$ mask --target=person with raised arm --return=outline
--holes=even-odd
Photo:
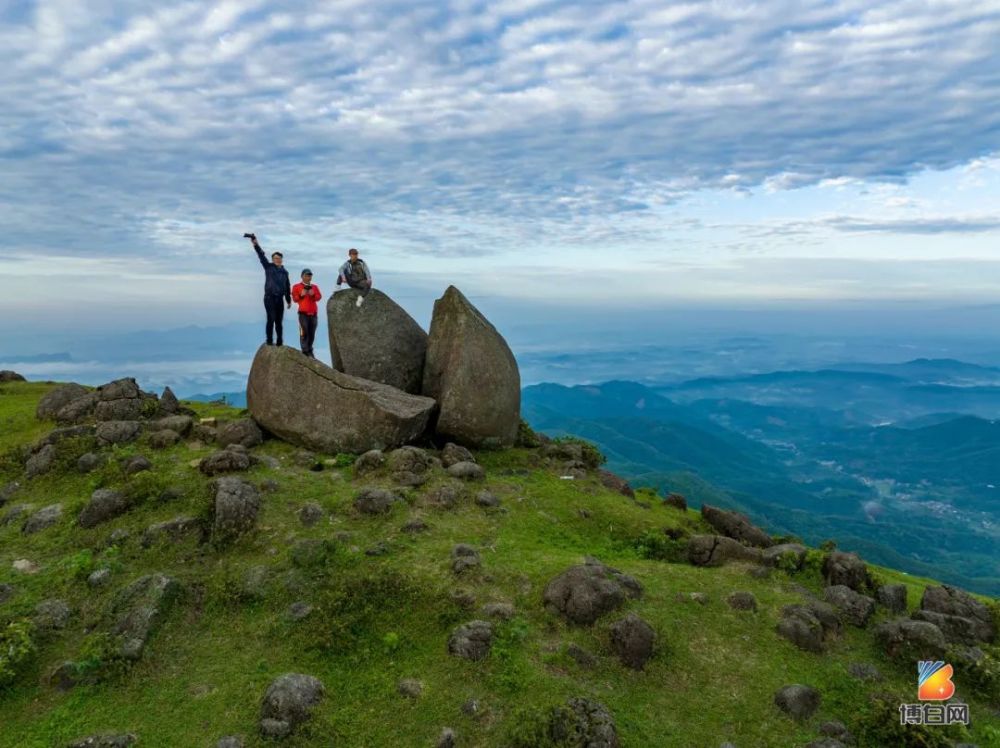
[[[273,251],[269,262],[254,233],[245,233],[244,237],[250,239],[265,273],[264,302],[266,317],[266,345],[275,345],[274,337],[276,332],[276,345],[283,346],[283,320],[284,308],[291,308],[291,291],[289,278],[287,270],[283,266],[283,256],[281,252]],[[285,307],[281,307],[284,301]]]

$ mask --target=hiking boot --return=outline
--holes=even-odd
[[[356,301],[356,307],[360,307],[364,301],[364,297],[363,296],[359,296]]]

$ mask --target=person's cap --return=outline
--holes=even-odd
[[[349,254],[358,254],[358,250],[356,248],[353,248],[349,249]]]
[[[272,258],[277,256],[283,258],[283,254],[279,251],[273,251],[271,255]]]
[[[301,275],[304,276],[308,275],[310,276],[313,274],[311,270],[307,268],[302,270]]]

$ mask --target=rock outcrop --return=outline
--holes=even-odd
[[[110,613],[112,620],[111,632],[117,654],[127,660],[138,660],[151,636],[159,626],[169,609],[176,600],[180,592],[180,584],[173,578],[158,573],[141,577],[120,592],[113,601]]]
[[[544,601],[547,607],[561,614],[572,623],[588,625],[594,623],[601,615],[621,607],[627,598],[639,598],[642,594],[642,586],[632,577],[592,559],[585,564],[572,567],[550,581],[544,591]]]
[[[435,302],[423,376],[422,393],[437,400],[440,409],[435,429],[439,436],[469,447],[494,448],[514,445],[520,421],[520,376],[516,361],[506,342],[493,326],[466,298],[459,290],[452,286]]]
[[[703,519],[721,535],[737,540],[748,545],[764,548],[770,547],[774,543],[768,534],[750,522],[746,516],[737,512],[724,510],[705,504],[703,504],[701,512]]]
[[[319,704],[325,694],[324,684],[315,677],[302,674],[290,673],[281,676],[273,681],[266,690],[261,707],[261,722],[260,727],[262,736],[268,738],[281,738],[286,737],[311,718],[314,707]]]
[[[248,408],[255,421],[272,434],[300,446],[329,453],[347,452],[360,454],[369,450],[400,446],[416,439],[423,434],[435,407],[434,401],[429,398],[409,394],[390,386],[350,376],[335,370],[288,347],[262,346],[256,354],[249,377],[247,394]]]
[[[360,308],[356,306],[357,292],[351,289],[339,291],[330,296],[327,302],[329,337],[333,368],[348,375],[388,385],[411,394],[420,394],[428,336],[405,310],[384,293],[373,288]]]

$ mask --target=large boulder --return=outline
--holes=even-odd
[[[642,670],[653,654],[656,637],[654,630],[648,623],[634,613],[630,613],[610,627],[610,642],[612,651],[616,654],[624,665],[636,670]]]
[[[97,391],[97,401],[95,409],[95,416],[98,421],[120,421],[137,420],[149,412],[155,412],[158,407],[155,397],[142,392],[133,378],[123,378],[101,386]],[[154,403],[150,411],[145,411],[145,403],[148,398]]]
[[[872,598],[856,592],[844,585],[833,585],[825,589],[824,594],[825,600],[839,610],[844,619],[853,625],[859,627],[864,627],[875,612],[875,602]]]
[[[738,541],[725,536],[697,535],[690,538],[688,542],[688,557],[691,564],[698,566],[720,566],[730,562],[763,563],[763,556],[761,550],[743,545]]]
[[[619,748],[620,744],[614,720],[608,709],[602,703],[583,698],[571,698],[565,705],[552,709],[547,727],[548,738],[553,744],[576,748]]]
[[[0,383],[22,382],[26,381],[23,375],[11,370],[0,370]]]
[[[945,637],[939,628],[931,622],[905,619],[898,619],[881,623],[875,630],[876,641],[885,649],[887,655],[907,661],[918,660],[936,660],[943,656],[947,648]]]
[[[550,581],[545,588],[543,596],[546,607],[558,612],[571,622],[586,625],[594,623],[601,615],[621,607],[627,599],[642,597],[642,587],[634,578],[592,559],[587,562],[570,568]]]
[[[857,592],[862,592],[871,588],[872,584],[866,564],[857,554],[837,551],[833,551],[825,557],[822,566],[822,572],[828,586],[843,585]]]
[[[437,435],[471,447],[497,447],[514,445],[520,421],[520,376],[516,361],[506,342],[493,326],[466,298],[459,290],[452,286],[435,302],[429,338],[422,390],[424,394],[437,400],[440,407],[436,428]]]
[[[32,534],[48,528],[56,524],[62,517],[62,504],[53,504],[43,508],[27,519],[22,528],[23,534]]]
[[[43,396],[36,407],[36,417],[43,420],[48,419],[55,419],[61,409],[75,400],[86,397],[91,393],[90,389],[75,383],[68,383],[54,388]]]
[[[131,508],[132,504],[126,495],[116,490],[108,489],[99,489],[94,491],[89,501],[79,515],[78,524],[84,528],[91,528],[116,517],[126,512]]]
[[[925,587],[920,606],[922,618],[938,625],[950,640],[960,641],[971,644],[978,642],[992,643],[997,635],[996,625],[990,610],[986,605],[962,590],[946,585]]]
[[[805,720],[811,717],[819,707],[821,700],[821,694],[814,688],[799,684],[786,685],[774,694],[774,703],[782,711],[797,720]]]
[[[338,291],[329,297],[327,304],[329,339],[333,368],[346,374],[384,384],[412,394],[420,394],[428,339],[427,334],[407,312],[384,293],[372,288],[361,308],[356,307],[357,292],[353,290]]]
[[[359,454],[369,450],[395,447],[413,441],[424,433],[436,404],[432,399],[409,394],[392,387],[341,373],[288,347],[262,346],[256,354],[249,377],[247,395],[249,412],[263,428],[285,440],[307,448],[330,453],[346,452]]]
[[[773,543],[771,537],[765,532],[751,523],[746,516],[737,512],[724,510],[705,504],[703,504],[701,512],[703,519],[721,535],[734,539],[746,544],[763,548],[770,547]]]

